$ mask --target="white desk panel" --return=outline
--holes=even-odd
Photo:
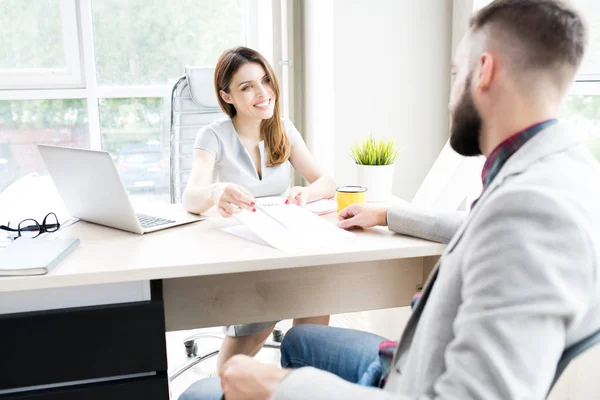
[[[65,288],[50,288],[35,290],[25,290],[0,292],[0,315],[13,313],[89,306],[113,304],[150,300],[150,281],[138,281],[130,282],[69,287]]]

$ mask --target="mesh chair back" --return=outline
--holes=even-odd
[[[210,67],[188,67],[185,76],[181,77],[173,87],[171,99],[171,125],[170,156],[170,191],[171,203],[180,203],[182,199],[182,194],[189,177],[192,165],[193,147],[196,134],[201,127],[205,126],[218,119],[225,117],[218,103],[213,84],[214,68]]]

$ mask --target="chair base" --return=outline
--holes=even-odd
[[[219,353],[219,349],[211,350],[198,355],[198,348],[196,340],[209,337],[213,338],[224,339],[226,335],[215,333],[199,333],[186,338],[183,342],[186,354],[189,359],[186,363],[179,367],[170,375],[169,380],[171,382],[185,372],[194,366],[205,360],[215,356]],[[271,335],[273,341],[267,341],[262,348],[280,349],[284,336],[283,330],[275,328]]]

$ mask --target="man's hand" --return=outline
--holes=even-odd
[[[294,186],[290,190],[285,202],[285,204],[295,204],[302,207],[306,205],[308,198],[308,187]]]
[[[352,204],[339,212],[338,217],[338,227],[345,229],[360,228],[369,228],[375,226],[387,226],[387,215],[388,207],[383,207],[369,206],[361,204]]]
[[[273,365],[260,363],[252,358],[245,355],[236,355],[229,359],[222,368],[220,375],[222,387],[226,400],[271,400],[275,393],[277,387],[281,381],[290,371],[282,369]]]

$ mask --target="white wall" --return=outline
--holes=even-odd
[[[409,200],[413,197],[447,140],[449,125],[447,106],[449,96],[452,35],[452,0],[300,0],[302,48],[303,58],[293,64],[303,69],[296,72],[298,92],[302,109],[300,125],[307,143],[313,154],[328,173],[333,174],[338,184],[352,184],[356,178],[354,165],[349,155],[349,147],[354,141],[370,132],[379,137],[393,137],[405,150],[396,163],[394,194]],[[409,307],[334,316],[331,324],[367,330],[391,338],[399,337],[410,314]]]
[[[394,194],[409,200],[414,195],[447,139],[449,122],[447,107],[450,85],[452,0],[306,0],[304,10],[305,49],[304,76],[305,133],[308,145],[327,171],[332,171],[338,184],[355,183],[356,172],[348,151],[352,143],[371,132],[378,137],[393,137],[399,146],[405,150],[396,163]]]
[[[335,144],[335,116],[333,112],[335,95],[334,88],[334,0],[306,0],[304,4],[303,33],[303,72],[299,83],[302,88],[303,117],[302,126],[307,145],[326,173],[335,175],[335,156],[334,152]]]

